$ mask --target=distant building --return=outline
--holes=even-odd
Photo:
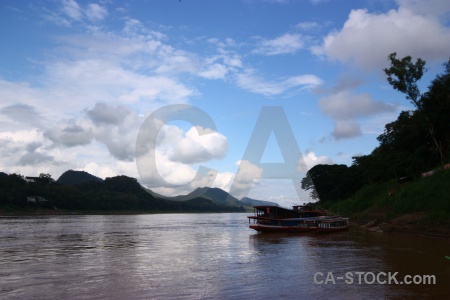
[[[30,203],[38,203],[47,202],[48,200],[42,197],[38,196],[28,196],[27,198],[27,202]]]
[[[32,182],[36,182],[39,181],[40,177],[31,177],[27,176],[26,178],[25,176],[25,181],[28,183]]]

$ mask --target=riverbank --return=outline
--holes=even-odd
[[[401,232],[450,238],[450,171],[446,170],[428,177],[418,179],[409,183],[399,185],[392,182],[368,185],[364,187],[351,197],[345,200],[328,203],[318,203],[322,207],[336,213],[350,218],[355,225],[365,230],[376,232]],[[391,190],[395,191],[389,194]]]
[[[0,217],[27,216],[32,216],[65,215],[136,215],[159,214],[171,214],[175,213],[179,214],[188,213],[194,213],[198,214],[205,213],[211,213],[211,212],[182,211],[171,211],[149,210],[107,210],[109,211],[101,210],[70,210],[60,209],[36,208],[32,208],[28,207],[24,208],[20,208],[8,206],[9,207],[0,207]],[[212,213],[221,213],[223,212],[217,211]]]
[[[380,233],[389,233],[393,232],[398,233],[405,233],[429,236],[446,238],[450,238],[450,226],[446,224],[440,224],[432,225],[424,223],[423,220],[427,220],[427,215],[423,213],[418,213],[416,214],[411,214],[403,215],[390,221],[386,222],[380,221],[376,219],[369,222],[365,224],[354,223],[354,225],[364,230]]]

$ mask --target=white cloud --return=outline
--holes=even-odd
[[[86,14],[87,18],[91,21],[100,21],[104,19],[107,15],[108,13],[106,9],[98,4],[94,3],[90,3],[87,8],[86,10]]]
[[[313,151],[309,150],[304,153],[303,154],[303,158],[298,162],[297,167],[297,171],[300,172],[305,173],[314,166],[320,164],[333,164],[334,162],[330,157],[324,156],[316,156],[316,155]]]
[[[242,160],[235,163],[239,166],[239,169],[236,176],[234,177],[232,185],[232,190],[229,191],[234,197],[241,198],[247,196],[247,193],[251,188],[253,184],[257,184],[259,179],[262,178],[263,172],[264,172],[263,168],[257,166],[246,160]]]
[[[336,86],[331,89],[326,96],[322,97],[319,101],[319,106],[323,112],[331,117],[334,122],[334,128],[331,134],[336,140],[350,138],[362,135],[361,126],[358,119],[365,118],[372,118],[378,115],[389,113],[396,111],[396,107],[381,101],[375,101],[369,94],[363,93],[357,93],[353,90],[362,83],[358,80],[347,79],[340,79]]]
[[[125,106],[119,105],[109,105],[105,103],[96,103],[93,108],[86,111],[87,114],[92,121],[97,124],[119,124],[123,122],[126,117],[130,112]]]
[[[420,14],[436,16],[442,16],[446,14],[450,11],[450,2],[446,0],[425,0],[427,1],[421,0],[396,0],[400,7],[406,8],[417,14]]]
[[[76,20],[80,20],[82,17],[82,12],[80,7],[76,1],[74,0],[63,0],[62,3],[62,10],[64,14],[65,14],[72,19]]]
[[[227,138],[219,133],[208,129],[198,128],[202,135],[199,135],[196,128],[192,127],[186,134],[184,138],[177,142],[174,150],[169,157],[173,161],[182,162],[188,164],[203,162],[213,159],[220,159],[224,158],[227,152]]]
[[[0,79],[0,115],[2,155],[0,165],[1,171],[26,173],[45,172],[56,176],[71,168],[81,169],[103,178],[120,174],[138,177],[134,158],[137,133],[142,122],[142,116],[162,106],[174,103],[185,103],[198,94],[196,88],[187,84],[186,75],[210,79],[220,79],[250,91],[268,96],[279,95],[293,88],[305,89],[320,85],[321,81],[318,77],[308,74],[275,79],[270,81],[254,76],[255,72],[248,72],[242,57],[236,50],[241,46],[234,39],[210,40],[210,44],[216,46],[212,53],[195,53],[178,49],[169,44],[169,37],[161,32],[150,30],[139,20],[126,18],[122,29],[114,32],[105,30],[106,27],[90,23],[105,20],[109,15],[107,8],[108,1],[102,1],[98,4],[71,0],[65,0],[54,10],[45,10],[45,18],[60,25],[78,27],[68,29],[72,34],[52,36],[57,47],[48,49],[44,60],[36,54],[40,72],[29,75],[29,82],[14,82]],[[216,131],[200,137],[193,128],[185,134],[178,128],[174,127],[163,134],[171,143],[157,149],[158,171],[167,181],[178,184],[188,184],[188,188],[210,184],[224,189],[230,187],[234,176],[231,172],[213,174],[213,172],[191,183],[197,167],[191,164],[225,157],[227,149],[227,138]],[[260,44],[265,55],[271,55],[296,52],[303,47],[302,36],[298,34],[286,34],[271,40],[262,40]],[[238,180],[241,187],[251,185],[247,177],[252,174],[259,178],[262,170],[243,161],[240,165],[245,168],[244,176]],[[153,181],[160,188],[181,191],[187,187],[169,188],[160,182]],[[148,177],[149,182],[154,178]]]
[[[330,134],[337,140],[351,138],[362,135],[360,124],[353,120],[341,120],[337,119],[339,120],[335,120],[333,132]]]
[[[209,79],[221,79],[225,78],[225,77],[228,72],[228,71],[227,67],[221,64],[215,63],[215,64],[208,66],[209,67],[205,70],[198,73],[202,77]]]
[[[60,6],[59,10],[53,10],[43,7],[44,15],[44,19],[54,24],[61,26],[68,27],[72,25],[77,22],[83,23],[84,21],[93,22],[103,21],[106,17],[108,15],[108,11],[106,7],[95,3],[90,3],[84,6],[80,6],[80,4],[75,0],[63,0],[60,2]]]
[[[369,13],[367,9],[360,9],[352,10],[342,29],[333,32],[324,38],[322,47],[312,49],[315,54],[324,55],[331,61],[340,61],[344,63],[354,63],[364,70],[380,70],[388,64],[387,57],[391,52],[396,52],[401,56],[409,55],[431,60],[444,60],[448,58],[448,49],[450,49],[450,29],[446,27],[444,21],[429,13],[440,10],[442,14],[450,12],[448,1],[432,1],[428,2],[422,1],[399,1],[401,6],[397,9],[380,14],[374,13]],[[428,7],[422,11],[423,7]]]
[[[69,120],[63,122],[48,130],[44,133],[44,137],[48,138],[53,142],[58,145],[62,145],[68,147],[72,147],[82,145],[86,145],[90,143],[93,137],[91,130],[89,128],[85,128],[77,124],[75,120]]]
[[[312,88],[321,84],[322,80],[316,76],[309,74],[294,76],[287,78],[279,80],[276,82],[269,82],[261,78],[256,75],[254,70],[247,70],[247,71],[236,75],[236,81],[237,85],[244,89],[254,93],[261,94],[267,96],[272,96],[279,95],[283,93],[292,88],[300,87],[301,88]]]
[[[392,106],[380,101],[374,101],[370,95],[365,93],[356,94],[349,90],[344,90],[332,94],[319,100],[319,105],[323,112],[337,119],[347,119],[359,117],[365,117],[386,112],[391,112],[396,109]]]
[[[304,44],[302,38],[301,34],[293,34],[287,33],[283,35],[271,40],[264,39],[260,41],[258,47],[252,52],[254,53],[268,55],[276,55],[294,53],[302,49]]]
[[[0,108],[0,114],[6,116],[14,122],[19,123],[23,123],[33,125],[40,125],[40,115],[34,107],[29,105],[21,104],[10,105],[2,108]]]
[[[311,30],[316,29],[320,27],[320,24],[316,22],[299,22],[295,27],[296,29],[305,30]]]

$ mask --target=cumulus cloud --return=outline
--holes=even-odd
[[[374,101],[370,95],[365,93],[356,94],[349,90],[344,90],[320,99],[319,104],[323,112],[331,116],[336,119],[349,119],[359,117],[365,117],[386,112],[391,112],[395,110],[393,106],[380,101]]]
[[[215,63],[215,64],[208,66],[206,70],[199,72],[199,75],[202,77],[209,79],[223,79],[228,72],[228,70],[226,66],[222,64]]]
[[[105,103],[96,103],[94,107],[86,111],[87,120],[83,121],[84,126],[90,128],[92,134],[92,138],[104,145],[105,145],[111,155],[116,159],[120,161],[130,162],[134,160],[135,144],[137,134],[142,122],[141,118],[127,107],[122,105],[109,104]]]
[[[36,125],[40,123],[40,115],[34,107],[29,105],[23,104],[15,104],[4,107],[0,109],[0,113],[8,117],[14,121],[19,123],[36,124]]]
[[[264,169],[253,164],[249,161],[245,160],[235,162],[239,167],[237,174],[233,179],[232,188],[229,192],[234,196],[240,198],[247,196],[247,193],[250,189],[253,184],[257,184],[259,179],[261,179],[263,175]]]
[[[170,124],[159,124],[162,125],[156,138],[152,132],[147,132],[146,140],[156,139],[156,143],[150,142],[141,145],[137,145],[139,149],[136,160],[140,177],[146,186],[166,195],[184,191],[191,191],[197,187],[217,185],[223,187],[229,185],[230,177],[220,174],[203,166],[198,166],[197,163],[205,163],[210,160],[223,158],[227,150],[227,138],[219,133],[210,129],[197,126],[189,128],[186,132],[180,127]],[[146,129],[142,127],[140,134]]]
[[[333,164],[334,162],[330,157],[324,156],[317,156],[313,151],[309,150],[304,153],[303,154],[303,158],[299,160],[296,170],[299,172],[305,173],[314,166],[320,164]]]
[[[7,166],[9,171],[28,173],[34,170],[52,174],[72,168],[82,169],[102,177],[120,174],[136,174],[134,162],[136,136],[144,115],[164,105],[175,103],[185,103],[200,93],[189,84],[185,84],[186,75],[210,79],[221,79],[251,92],[268,96],[279,95],[294,88],[303,89],[319,85],[322,81],[317,77],[309,74],[266,80],[255,75],[256,71],[251,71],[236,50],[240,45],[232,39],[208,39],[213,53],[195,53],[178,49],[170,45],[166,34],[149,29],[137,19],[126,18],[122,29],[112,32],[93,22],[100,22],[110,16],[107,9],[108,1],[90,2],[63,0],[56,9],[44,9],[44,18],[62,26],[74,26],[73,34],[51,36],[57,47],[49,50],[46,59],[38,59],[41,72],[29,77],[36,79],[29,82],[14,82],[0,79],[1,119],[0,143],[2,147],[1,168]],[[189,165],[225,157],[227,149],[227,137],[215,132],[200,136],[192,127],[186,134],[178,128],[166,133],[166,138],[171,138],[171,148],[159,148],[157,153],[159,170],[170,181],[176,183],[190,182],[196,172],[196,167]],[[260,54],[272,55],[296,52],[303,47],[303,37],[298,34],[285,34],[273,39],[259,40]],[[214,185],[223,188],[231,186],[233,173],[218,173]],[[193,186],[210,183],[211,173],[189,184]],[[240,164],[258,177],[260,170],[253,169],[244,162]],[[26,123],[27,130],[23,132],[15,122]],[[3,124],[13,125],[14,131],[7,131]],[[241,184],[250,184],[243,177]],[[12,160],[17,166],[10,165]]]
[[[396,0],[400,7],[406,8],[412,11],[413,13],[420,14],[436,16],[442,16],[447,14],[450,10],[450,2],[446,0],[430,0],[426,1],[420,0]]]
[[[333,119],[334,123],[334,128],[331,134],[336,140],[350,138],[358,136],[362,134],[360,124],[358,123],[358,119],[371,117],[382,114],[394,112],[396,109],[394,106],[381,101],[373,100],[369,94],[363,93],[357,93],[353,90],[360,85],[361,81],[346,78],[339,81],[336,86],[331,89],[326,96],[322,97],[319,101],[319,105],[322,111]]]
[[[76,124],[75,120],[67,120],[69,121],[62,122],[54,127],[44,132],[44,136],[56,144],[63,145],[68,147],[72,147],[82,145],[86,145],[90,143],[93,137],[92,132],[89,128],[85,128],[77,124]]]
[[[387,55],[395,51],[401,56],[409,55],[431,60],[442,60],[448,58],[448,49],[450,49],[450,29],[445,26],[445,21],[438,18],[435,13],[439,11],[439,15],[447,14],[450,10],[449,2],[441,0],[431,1],[405,1],[399,1],[400,8],[383,13],[371,13],[366,9],[357,9],[351,11],[346,22],[342,28],[331,33],[324,38],[322,46],[313,49],[313,53],[326,56],[329,60],[355,64],[364,70],[380,70],[388,64]]]
[[[115,125],[119,124],[123,122],[125,117],[130,113],[126,107],[120,105],[114,106],[116,105],[109,105],[105,103],[96,103],[93,109],[87,110],[87,114],[92,121],[97,124],[111,124]]]
[[[170,157],[172,161],[176,161],[188,164],[203,162],[213,159],[220,159],[226,156],[227,150],[227,138],[219,133],[208,129],[200,128],[198,129],[204,134],[199,135],[196,128],[193,127],[187,131],[185,137],[180,140],[176,145],[174,150]]]
[[[37,165],[43,163],[47,163],[53,161],[53,157],[49,155],[43,153],[35,152],[29,152],[25,154],[18,160],[17,164],[20,166],[30,166]]]
[[[339,119],[334,121],[334,128],[331,134],[336,140],[351,138],[362,135],[360,124],[353,120],[341,120]]]

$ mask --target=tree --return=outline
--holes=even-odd
[[[345,165],[316,165],[307,172],[307,176],[301,180],[302,189],[306,190],[310,190],[310,196],[315,199],[320,199],[320,201],[337,201],[340,199],[351,196],[361,186],[355,168],[350,168]]]
[[[433,116],[434,134],[439,144],[439,148],[444,156],[444,161],[450,156],[450,124],[449,120],[450,112],[450,59],[445,63],[443,65],[445,70],[443,74],[439,74],[431,83],[427,92],[423,94],[421,101],[422,109],[432,116]]]
[[[316,200],[320,200],[319,194],[318,193],[313,182],[309,173],[304,177],[301,182],[301,188],[305,190],[306,191],[310,191],[309,195],[312,199]]]
[[[49,183],[54,181],[54,180],[50,174],[41,173],[39,176],[39,181],[45,183]]]
[[[422,113],[427,122],[430,135],[439,153],[442,165],[445,161],[445,156],[443,152],[442,145],[437,139],[434,132],[434,128],[431,116],[423,107],[423,102],[421,101],[421,94],[419,89],[417,83],[422,77],[426,70],[425,66],[426,62],[419,57],[414,64],[410,55],[400,59],[396,58],[396,52],[389,54],[388,58],[391,63],[390,67],[383,70],[388,77],[387,80],[393,88],[405,94],[407,99]]]

